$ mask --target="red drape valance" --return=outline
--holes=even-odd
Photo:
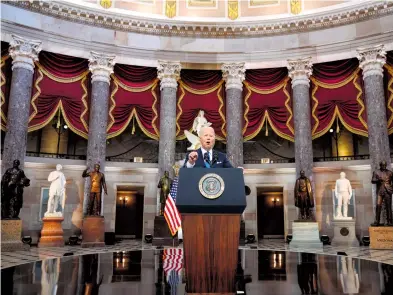
[[[269,124],[276,134],[291,141],[294,141],[293,119],[292,110],[292,104],[290,94],[290,86],[287,68],[270,69],[247,70],[244,93],[244,121],[243,134],[245,140],[249,140],[256,136],[261,130],[265,126],[268,133],[267,124]]]
[[[158,139],[159,135],[159,103],[158,99],[159,95],[159,88],[156,68],[142,67],[116,64],[114,70],[114,74],[112,75],[111,92],[109,105],[108,132],[108,138],[114,137],[122,133],[129,125],[132,120],[136,120],[139,126],[144,133],[151,138]]]
[[[393,51],[389,51],[388,53],[387,51],[387,61],[385,65],[384,78],[385,92],[387,108],[387,121],[388,133],[391,134],[393,133]]]
[[[60,109],[67,124],[72,131],[81,136],[87,138],[88,134],[88,125],[89,117],[88,110],[90,81],[88,67],[88,61],[84,59],[45,52],[41,52],[35,70],[29,122],[29,131],[33,131],[42,128],[49,123]]]
[[[184,130],[192,130],[193,121],[198,114],[200,110],[204,111],[207,121],[211,122],[216,134],[217,140],[224,140],[225,136],[225,102],[224,104],[225,91],[223,83],[221,71],[193,70],[182,70],[181,75],[181,81],[179,81],[177,112],[177,140],[185,139]]]
[[[362,88],[362,79],[357,59],[351,59],[347,60],[337,61],[327,63],[317,64],[313,65],[313,76],[311,77],[312,119],[312,133],[313,139],[320,137],[329,130],[337,118],[341,121],[345,128],[352,132],[363,136],[367,136],[367,120]]]
[[[12,60],[9,55],[8,51],[9,47],[9,43],[1,42],[1,99],[0,103],[1,119],[1,130],[5,131],[6,129],[7,122],[8,104],[10,92],[10,88],[12,75]]]

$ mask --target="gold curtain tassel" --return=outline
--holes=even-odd
[[[265,136],[268,136],[269,135],[268,130],[268,121],[266,117],[265,121],[266,119],[266,127]]]
[[[60,119],[61,115],[61,112],[59,107],[58,116],[58,118],[56,128],[59,129],[60,127],[60,125],[61,121],[60,123],[61,117]]]
[[[134,135],[135,133],[135,117],[133,117],[133,125],[131,134]]]
[[[338,118],[337,116],[337,124],[336,133],[339,133],[340,131],[339,123]]]

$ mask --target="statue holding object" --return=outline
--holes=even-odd
[[[393,172],[387,169],[387,163],[383,160],[380,164],[380,169],[373,172],[372,183],[377,185],[377,195],[376,204],[375,221],[371,226],[380,226],[380,220],[383,201],[385,204],[386,213],[387,221],[387,226],[393,226],[392,213],[392,205],[393,183]]]
[[[294,193],[295,199],[295,206],[300,209],[300,220],[312,220],[313,216],[311,210],[314,206],[314,202],[312,189],[311,182],[305,175],[305,173],[302,169],[300,172],[300,177],[296,181]]]
[[[23,195],[24,187],[28,187],[30,185],[30,181],[25,175],[23,170],[19,168],[20,162],[19,160],[14,160],[12,168],[7,169],[1,180],[1,215],[2,219],[19,219],[20,208],[21,209],[23,205]]]
[[[94,167],[94,171],[90,172],[86,169],[81,176],[85,178],[89,176],[91,180],[91,184],[88,204],[87,209],[87,214],[85,215],[92,216],[101,216],[101,202],[102,188],[107,196],[107,188],[104,173],[100,172],[100,165],[95,163]]]

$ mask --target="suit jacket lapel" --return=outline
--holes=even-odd
[[[205,165],[202,152],[200,148],[197,150],[198,156],[198,160],[196,161],[199,161],[199,165],[204,168],[205,168]]]
[[[218,159],[218,152],[214,150],[213,149],[212,158],[212,167],[217,163]]]

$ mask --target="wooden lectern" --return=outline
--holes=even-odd
[[[246,206],[244,179],[242,169],[235,168],[219,169],[194,168],[190,169],[182,168],[179,174],[179,183],[176,204],[182,218],[186,288],[187,294],[205,294],[210,293],[235,294],[235,278],[238,255],[240,225],[241,215]],[[224,184],[224,189],[219,197],[215,198],[206,197],[201,193],[204,189],[213,193],[219,189],[220,184],[214,179],[221,179]]]

